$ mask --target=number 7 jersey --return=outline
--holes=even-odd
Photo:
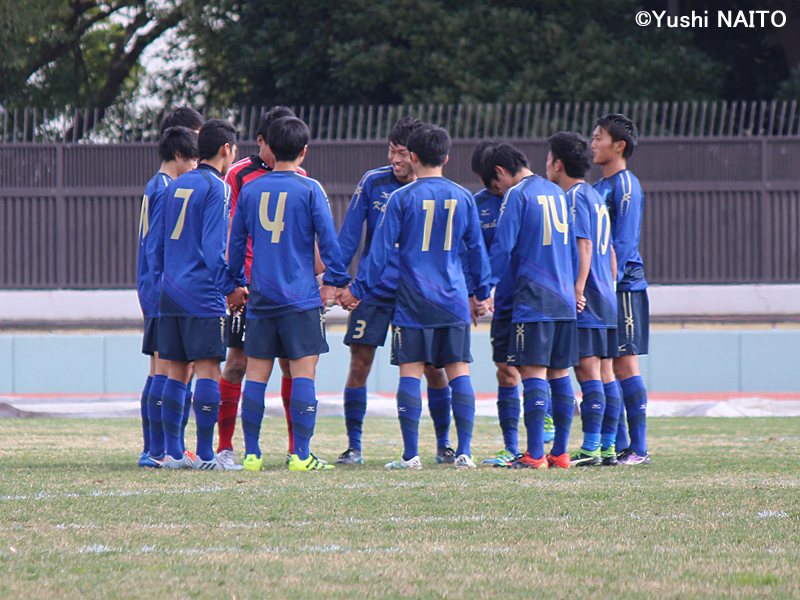
[[[570,239],[571,211],[561,188],[537,175],[531,175],[507,191],[503,199],[495,237],[491,245],[490,260],[492,272],[491,285],[495,286],[505,273],[513,256],[518,262],[514,285],[512,323],[576,320],[576,312],[572,244]]]

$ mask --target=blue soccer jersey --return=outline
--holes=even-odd
[[[354,194],[339,231],[338,238],[345,266],[349,265],[356,253],[361,239],[365,220],[366,222],[366,235],[357,274],[363,277],[367,258],[372,247],[373,235],[385,208],[389,196],[403,185],[395,176],[390,165],[366,172],[362,178]],[[360,300],[365,304],[394,307],[398,275],[399,254],[396,250],[390,257],[380,279],[374,287],[364,291],[364,297]]]
[[[310,310],[321,306],[320,292],[314,274],[315,250],[315,236],[318,241],[321,258],[326,266],[324,283],[340,287],[346,286],[351,279],[345,270],[327,197],[322,187],[316,180],[302,176],[293,171],[272,171],[244,185],[240,194],[232,225],[229,252],[231,273],[239,273],[244,267],[248,236],[252,239],[253,256],[247,314],[248,319],[272,318],[292,313]]]
[[[561,188],[537,175],[531,175],[507,191],[501,208],[497,229],[490,253],[492,273],[491,284],[496,285],[505,274],[512,260],[517,259],[514,287],[512,323],[576,320],[576,302],[574,289],[573,254],[570,238],[571,212]]]
[[[610,177],[599,180],[592,185],[607,204],[611,223],[611,237],[617,261],[617,291],[640,291],[647,288],[643,263],[639,251],[639,247],[644,199],[644,194],[638,180],[629,170],[625,169]]]
[[[611,265],[610,229],[611,225],[607,207],[597,192],[586,183],[578,183],[566,193],[573,213],[575,238],[589,239],[592,243],[591,264],[584,290],[587,306],[577,315],[577,325],[581,328],[617,328],[617,302]]]
[[[143,198],[140,217],[139,234],[139,247],[137,269],[137,289],[139,301],[144,317],[154,318],[159,315],[159,303],[163,265],[164,228],[163,213],[164,197],[167,187],[172,180],[168,175],[158,172],[147,184]]]
[[[225,254],[226,250],[230,189],[214,167],[201,163],[198,168],[179,177],[169,184],[165,195],[164,212],[164,265],[160,303],[160,315],[178,317],[224,317],[226,313],[225,297],[237,287],[247,285],[243,270],[234,277],[230,276]]]
[[[363,271],[351,286],[352,293],[360,299],[380,281],[385,268],[396,251],[395,244],[399,244],[399,272],[396,307],[393,323],[398,326],[418,329],[439,328],[469,325],[470,313],[467,286],[458,250],[462,239],[466,247],[470,273],[476,282],[475,295],[480,300],[487,299],[489,274],[487,257],[480,229],[480,223],[473,195],[463,188],[443,177],[426,177],[400,188],[390,196],[383,216],[374,234],[372,246]]]

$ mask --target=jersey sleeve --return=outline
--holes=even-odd
[[[630,257],[638,252],[644,199],[642,191],[638,186],[633,187],[630,178],[626,178],[627,170],[619,174],[611,195],[611,204],[608,208],[614,225],[613,232],[613,245],[618,260],[622,266],[618,271],[618,282],[624,275],[624,266]]]
[[[490,285],[491,271],[481,229],[480,220],[477,210],[476,204],[472,201],[468,215],[467,226],[463,240],[465,245],[468,266],[473,286],[471,290],[479,301],[485,300],[490,294]]]
[[[234,215],[240,193],[237,178],[238,168],[236,171],[230,170],[229,171],[225,178],[225,183],[227,183],[230,188],[230,213],[231,217]]]
[[[464,276],[467,289],[469,295],[473,297],[475,286],[472,275],[469,269],[468,254],[466,245],[462,239],[459,243],[459,258],[461,262],[462,270]]]
[[[240,274],[243,275],[246,255],[248,236],[246,219],[248,199],[246,191],[238,204],[240,209],[234,212],[231,228],[230,238],[228,247],[229,267],[230,276],[234,279],[238,279]]]
[[[150,213],[148,216],[148,221],[150,229],[144,241],[147,264],[155,279],[159,280],[163,271],[165,237],[164,210],[167,192],[167,185],[159,185],[153,198],[149,200]]]
[[[225,196],[229,189],[227,185],[211,185],[204,200],[203,210],[202,239],[201,243],[204,259],[213,279],[215,287],[225,296],[229,294],[237,287],[237,283],[229,272],[228,264],[225,258],[227,230],[226,200]]]
[[[358,299],[362,298],[366,291],[376,286],[391,257],[391,255],[400,236],[402,220],[402,200],[395,191],[387,201],[384,212],[373,235],[372,243],[363,274],[351,284],[351,293]]]
[[[357,187],[349,205],[339,232],[338,239],[344,265],[348,267],[354,258],[361,240],[363,228],[363,224],[367,217],[369,192],[369,184],[366,174]]]
[[[587,239],[592,240],[590,207],[584,192],[576,187],[571,195],[572,211],[574,223],[575,238]]]
[[[349,283],[350,279],[343,264],[341,251],[337,237],[334,223],[327,196],[321,186],[318,185],[312,188],[311,197],[311,203],[312,219],[317,237],[320,256],[326,268],[323,280],[324,284],[339,287],[344,287]]]
[[[517,189],[513,188],[506,193],[501,207],[496,231],[489,255],[489,262],[491,266],[491,276],[489,282],[491,288],[495,287],[507,270],[511,259],[511,253],[516,245],[521,225],[524,200]]]

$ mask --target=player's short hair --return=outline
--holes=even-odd
[[[412,132],[426,125],[426,124],[418,119],[409,117],[405,117],[397,122],[389,133],[388,140],[391,145],[408,147],[408,138]]]
[[[162,120],[160,128],[160,134],[163,134],[168,128],[178,126],[186,127],[194,131],[198,131],[201,128],[205,121],[202,115],[194,109],[189,107],[179,107],[172,112],[166,115]]]
[[[183,159],[196,159],[198,156],[198,135],[192,130],[186,127],[180,126],[175,126],[166,129],[161,136],[159,143],[159,153],[162,161],[172,161],[176,159],[176,154],[180,154]]]
[[[286,116],[275,120],[271,125],[268,132],[269,147],[275,157],[276,161],[294,161],[301,153],[308,143],[310,137],[310,133],[307,125],[301,119],[291,116]]]
[[[295,113],[290,108],[283,106],[275,106],[261,117],[256,133],[256,137],[261,136],[265,143],[269,144],[268,132],[270,127],[277,119],[285,117],[296,117]]]
[[[582,179],[592,166],[589,158],[590,146],[586,139],[574,132],[558,132],[547,139],[549,144],[553,162],[557,160],[561,160],[567,175],[571,178]]]
[[[225,144],[230,144],[232,148],[236,142],[236,131],[235,127],[226,121],[219,119],[211,119],[203,124],[198,135],[198,158],[201,160],[207,160],[216,156],[219,151]]]
[[[501,142],[494,140],[482,140],[476,145],[471,158],[471,170],[479,176],[484,152],[489,148],[497,147]]]
[[[487,188],[490,187],[492,181],[497,179],[497,174],[496,167],[500,166],[507,170],[512,176],[516,175],[523,168],[530,168],[528,161],[524,154],[516,147],[507,143],[500,143],[488,147],[482,152],[479,169],[476,172]]]
[[[447,131],[440,127],[433,125],[425,125],[412,131],[407,140],[406,146],[410,152],[414,152],[423,166],[430,167],[438,167],[443,165],[447,159],[451,146],[451,140]]]
[[[625,141],[626,145],[623,151],[623,157],[627,159],[632,155],[638,144],[638,132],[636,127],[633,122],[622,114],[607,114],[597,119],[596,125],[607,131],[611,137],[613,142]]]

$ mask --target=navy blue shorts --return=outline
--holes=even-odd
[[[159,358],[174,361],[189,362],[201,359],[225,358],[225,336],[226,332],[225,317],[163,317],[159,317],[158,331],[158,338]]]
[[[360,304],[348,314],[347,331],[343,341],[346,346],[352,343],[364,344],[371,346],[384,346],[394,313],[395,308],[368,304]]]
[[[142,349],[142,353],[146,355],[153,356],[158,350],[158,318],[144,317],[144,331]]]
[[[240,313],[230,314],[226,317],[227,344],[228,348],[244,348],[246,317],[246,304]]]
[[[291,313],[277,317],[256,319],[248,318],[246,325],[246,335],[244,341],[244,353],[247,357],[263,359],[285,358],[291,360],[327,353],[329,349],[326,339],[324,315],[321,307],[304,311]]]
[[[579,361],[578,340],[578,333],[576,321],[554,321],[523,323],[514,323],[509,338],[509,355],[507,359],[508,366],[520,366],[539,365],[557,369],[564,369],[577,365]]]
[[[579,356],[581,358],[587,357],[614,358],[618,356],[617,332],[616,328],[607,329],[587,328],[578,328]]]
[[[420,362],[424,362],[437,368],[442,368],[446,365],[461,362],[471,363],[473,359],[470,352],[470,325],[430,329],[420,329],[392,326],[392,343],[391,364],[396,365]]]
[[[631,292],[617,291],[618,311],[618,356],[635,355],[648,355],[649,337],[649,300],[646,290]]]
[[[511,318],[506,319],[493,319],[491,323],[490,336],[490,340],[492,347],[492,358],[495,363],[507,363],[509,352],[509,341],[512,324]]]

